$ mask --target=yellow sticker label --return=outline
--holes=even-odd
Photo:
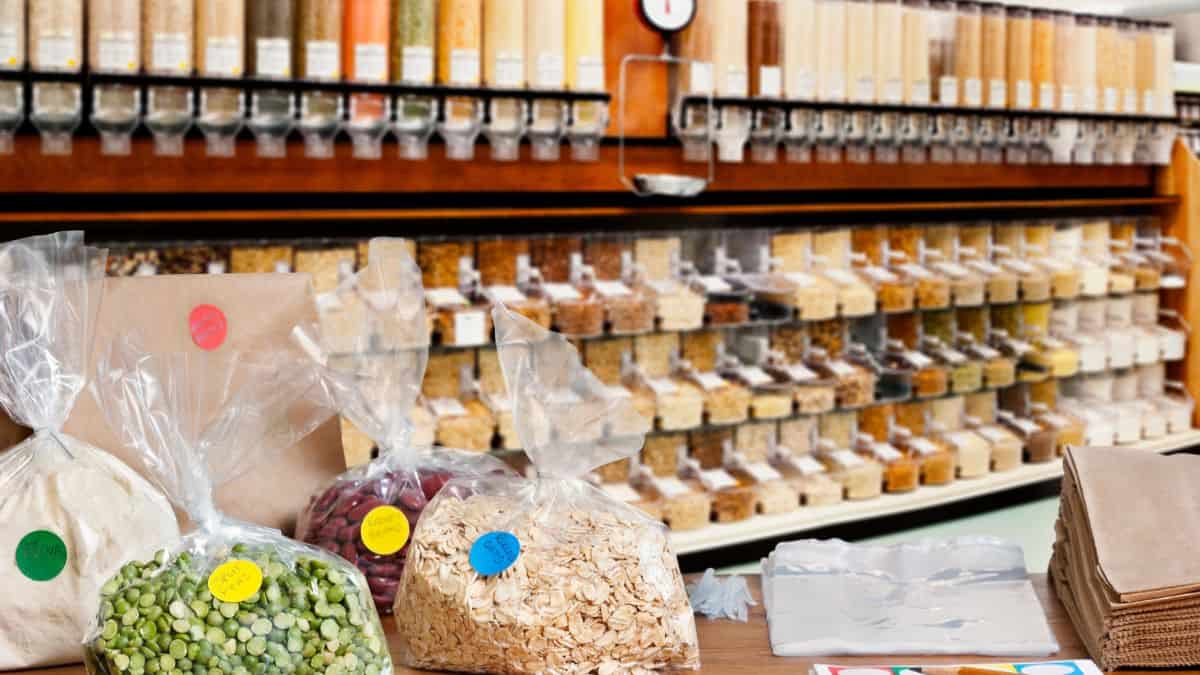
[[[262,571],[255,563],[245,560],[229,560],[216,568],[210,575],[208,581],[208,588],[215,597],[223,602],[238,603],[244,601],[259,591],[262,585],[263,577]]]
[[[410,525],[404,513],[398,508],[391,506],[380,506],[371,510],[362,521],[360,529],[361,538],[367,549],[378,555],[391,555],[402,549],[409,539],[410,533]]]

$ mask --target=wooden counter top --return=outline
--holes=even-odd
[[[711,621],[702,617],[697,617],[702,667],[698,672],[704,675],[806,675],[811,659],[774,657],[771,653],[767,635],[766,618],[761,602],[761,591],[758,576],[749,578],[752,593],[760,604],[751,608],[750,619],[747,623],[727,621]],[[1048,617],[1049,623],[1060,645],[1060,652],[1053,659],[1088,658],[1063,608],[1048,587],[1046,575],[1034,575],[1034,585]],[[884,655],[869,657],[829,657],[821,662],[849,665],[910,665],[1003,662],[1000,658],[975,656],[888,657]],[[80,665],[21,672],[16,670],[12,675],[83,675],[85,669]],[[397,666],[397,675],[412,675],[423,672]],[[394,638],[391,619],[384,619],[390,637]],[[1140,671],[1120,671],[1124,673],[1136,673]],[[1037,659],[1013,659],[1031,661]],[[1200,671],[1178,671],[1192,673]]]

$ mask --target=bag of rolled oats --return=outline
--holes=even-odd
[[[694,618],[679,569],[662,524],[603,493],[582,478],[597,467],[637,453],[649,423],[629,424],[638,415],[629,399],[613,397],[581,363],[576,350],[563,338],[498,305],[493,311],[499,355],[519,436],[537,472],[534,478],[499,476],[452,479],[428,505],[415,528],[394,610],[399,633],[399,662],[417,668],[486,673],[625,673],[646,670],[699,668],[699,652]]]

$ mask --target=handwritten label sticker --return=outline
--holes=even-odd
[[[228,326],[226,317],[220,309],[212,305],[203,304],[194,307],[189,316],[189,329],[194,343],[203,350],[210,351],[217,349],[223,344],[227,336]]]
[[[519,540],[512,533],[501,531],[490,531],[478,537],[472,545],[469,555],[469,562],[476,572],[482,576],[491,576],[503,572],[513,565],[519,556],[521,548]]]
[[[25,535],[16,546],[15,559],[18,570],[28,579],[39,582],[50,581],[57,577],[65,567],[67,559],[67,548],[62,539],[56,534],[47,530],[35,530]]]
[[[367,549],[378,555],[391,555],[401,550],[408,541],[410,534],[410,524],[405,514],[398,508],[388,505],[373,508],[363,520],[360,527],[361,538]]]
[[[234,603],[239,603],[246,600],[259,591],[262,585],[263,577],[261,569],[252,561],[236,559],[227,561],[219,566],[210,574],[207,585],[209,590],[215,597],[223,602]]]

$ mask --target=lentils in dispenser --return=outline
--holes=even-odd
[[[920,474],[920,482],[925,485],[936,486],[950,484],[956,479],[956,458],[952,449],[935,440],[914,435],[911,431],[905,428],[899,428],[893,431],[891,440],[895,447],[918,463]]]
[[[898,493],[909,492],[919,487],[920,477],[920,464],[914,459],[905,455],[887,442],[877,441],[869,435],[860,433],[856,436],[854,446],[856,454],[879,463],[883,469],[883,489],[889,493]]]

